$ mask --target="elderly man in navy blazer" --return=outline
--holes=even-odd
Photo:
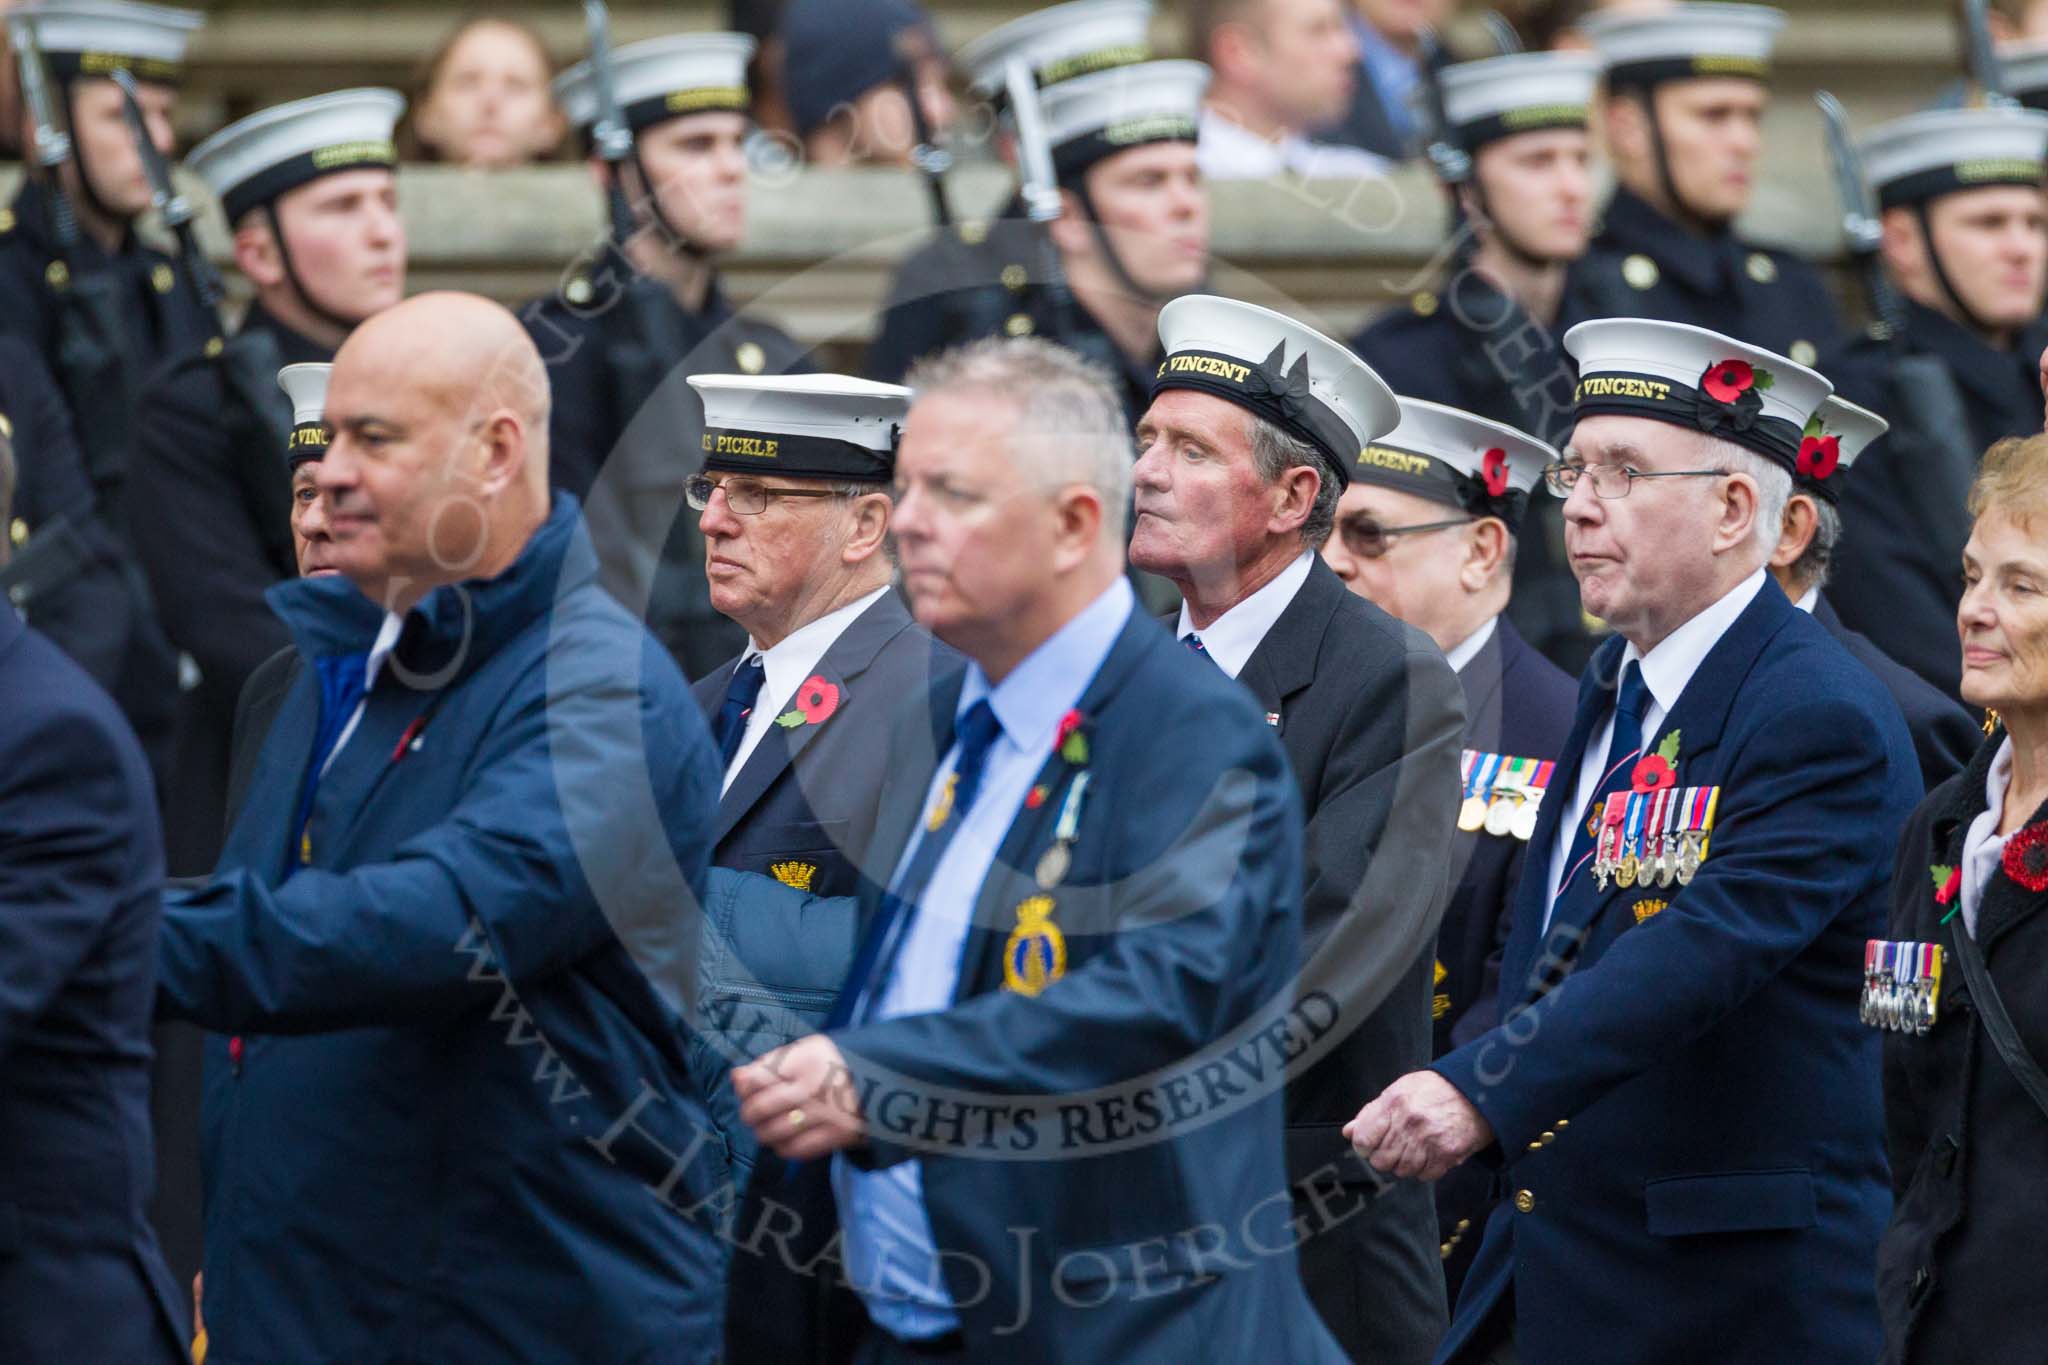
[[[1614,319],[1574,327],[1565,344],[1582,365],[1577,424],[1551,485],[1565,497],[1569,549],[1586,608],[1616,626],[1582,681],[1576,718],[1530,844],[1503,963],[1499,1025],[1370,1100],[1347,1130],[1360,1154],[1393,1175],[1434,1180],[1467,1157],[1493,1165],[1513,1193],[1491,1216],[1438,1360],[1585,1365],[1661,1362],[1859,1365],[1878,1351],[1873,1252],[1888,1211],[1876,1038],[1843,1003],[1861,983],[1865,940],[1881,934],[1893,838],[1920,793],[1919,769],[1898,711],[1879,683],[1767,576],[1807,424],[1831,389],[1822,375],[1768,352],[1680,324]]]
[[[1344,1358],[1300,1290],[1281,1145],[1281,1085],[1288,1063],[1318,1046],[1332,1017],[1327,1001],[1294,1005],[1302,875],[1300,804],[1281,749],[1250,698],[1220,673],[1190,670],[1185,652],[1138,608],[1122,572],[1129,441],[1108,376],[1065,351],[1035,339],[977,342],[923,363],[897,463],[897,525],[907,592],[919,619],[973,662],[937,700],[939,765],[892,782],[883,794],[887,887],[863,889],[864,937],[833,1027],[737,1071],[743,1116],[766,1146],[734,1239],[727,1350],[734,1361],[1061,1362],[1272,1359],[1333,1365]],[[910,707],[904,732],[935,727]],[[834,1289],[833,1266],[856,1291]]]
[[[881,779],[908,756],[890,746],[889,718],[904,702],[925,696],[935,677],[959,672],[960,656],[916,624],[892,585],[890,482],[910,389],[835,375],[783,377],[691,376],[705,408],[704,468],[685,488],[707,547],[707,576],[713,607],[749,632],[749,647],[693,687],[722,754],[723,787],[713,839],[712,866],[762,875],[821,898],[789,920],[715,891],[709,896],[700,964],[703,1026],[691,1037],[691,1056],[739,1168],[750,1171],[754,1148],[725,1076],[728,1069],[822,1025],[850,964],[855,924],[851,898],[863,876],[882,881],[891,869],[863,867],[875,828]]]
[[[150,1039],[163,856],[151,777],[135,738],[113,703],[77,665],[0,601],[0,875],[0,1355],[16,1361],[184,1362],[188,1314],[170,1279],[144,1208],[155,1182],[149,1108]],[[0,424],[0,527],[9,521],[16,471],[9,427]],[[0,539],[0,565],[10,548]]]
[[[1372,1174],[1346,1150],[1340,1127],[1355,1112],[1358,1090],[1387,1084],[1430,1058],[1431,975],[1437,927],[1445,902],[1463,712],[1458,684],[1431,638],[1351,593],[1317,555],[1359,454],[1398,423],[1393,392],[1349,350],[1294,320],[1257,306],[1204,295],[1171,301],[1159,317],[1164,354],[1149,408],[1139,423],[1131,563],[1173,581],[1184,597],[1175,630],[1194,667],[1235,677],[1280,736],[1306,813],[1303,923],[1315,959],[1302,992],[1328,991],[1339,1002],[1338,1045],[1288,1080],[1286,1149],[1298,1223],[1308,1230],[1299,1255],[1304,1282],[1319,1313],[1351,1357],[1391,1365],[1425,1365],[1446,1321],[1431,1192],[1416,1184],[1376,1192]]]
[[[1570,729],[1577,691],[1573,680],[1527,643],[1506,616],[1527,501],[1556,451],[1522,431],[1449,406],[1402,397],[1399,426],[1361,451],[1322,557],[1352,590],[1430,635],[1457,674],[1466,705],[1462,792],[1450,860],[1455,886],[1438,935],[1431,1009],[1435,1056],[1493,1026],[1501,950],[1514,891],[1542,799]],[[1445,1288],[1455,1298],[1494,1200],[1491,1178],[1475,1166],[1451,1172],[1435,1191]]]

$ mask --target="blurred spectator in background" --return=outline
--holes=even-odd
[[[909,0],[794,0],[783,14],[780,36],[784,48],[780,87],[804,146],[806,160],[814,166],[911,165],[911,150],[951,125],[957,109],[948,81],[948,66],[926,12]]]
[[[1353,0],[1348,22],[1360,55],[1360,71],[1344,121],[1328,130],[1326,136],[1396,160],[1416,154],[1424,134],[1418,114],[1426,37],[1447,22],[1454,7],[1453,0]]]
[[[548,86],[554,66],[541,35],[527,22],[488,12],[475,12],[458,24],[427,62],[415,90],[414,114],[408,125],[407,159],[438,161],[480,170],[510,169],[555,157],[566,127]]]
[[[1311,141],[1309,131],[1336,123],[1350,104],[1358,78],[1359,48],[1347,25],[1340,0],[1195,0],[1189,15],[1194,53],[1214,70],[1200,126],[1199,153],[1203,174],[1210,179],[1259,179],[1289,173],[1311,179],[1373,175],[1387,166],[1386,159],[1354,147]]]

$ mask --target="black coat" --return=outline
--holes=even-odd
[[[16,568],[22,577],[8,589],[10,600],[35,627],[72,657],[102,687],[111,691],[119,679],[136,607],[125,574],[123,552],[95,511],[92,489],[60,390],[38,354],[20,337],[0,337],[0,429],[9,432],[17,470],[17,484],[10,522],[5,529],[18,555],[44,533],[62,542],[62,564],[47,559],[50,570],[32,569],[25,558]]]
[[[129,472],[130,505],[150,508],[149,515],[131,517],[134,547],[148,578],[166,636],[199,668],[199,682],[181,696],[166,834],[171,875],[199,875],[211,870],[222,841],[230,732],[237,698],[256,667],[290,642],[287,630],[262,596],[266,587],[297,574],[289,532],[289,476],[283,439],[291,429],[291,402],[274,380],[274,370],[286,364],[332,361],[333,352],[279,324],[258,306],[249,312],[236,345],[275,348],[270,383],[260,391],[266,410],[252,413],[242,393],[227,380],[220,355],[194,351],[153,374],[140,399],[136,457]]]
[[[1577,366],[1561,344],[1562,330],[1544,327],[1476,272],[1460,269],[1445,282],[1443,292],[1423,291],[1378,317],[1349,344],[1399,395],[1442,404],[1514,427],[1560,448],[1573,428]],[[1565,547],[1562,503],[1538,489],[1520,525],[1508,618],[1547,659],[1571,676],[1582,670],[1600,638],[1589,628]]]
[[[1624,188],[1617,188],[1588,252],[1572,265],[1558,330],[1561,334],[1579,321],[1611,317],[1640,317],[1701,326],[1811,365],[1838,343],[1843,329],[1833,297],[1817,269],[1800,258],[1753,244],[1726,228],[1710,235],[1691,233]]]
[[[153,1179],[148,1078],[162,867],[150,777],[134,738],[107,697],[71,662],[0,603],[0,913],[0,1331],[10,1361],[183,1362],[188,1331],[184,1297],[172,1284],[143,1210]]]
[[[684,483],[703,467],[699,445],[704,409],[687,377],[707,373],[780,374],[809,371],[803,348],[776,327],[734,312],[715,280],[703,308],[692,314],[665,298],[674,352],[646,357],[628,307],[608,305],[600,279],[572,276],[561,293],[528,304],[519,312],[546,365],[552,393],[549,437],[551,485],[581,499],[600,562],[601,584],[630,611],[641,617],[691,680],[699,679],[745,644],[745,634],[711,607],[704,571],[704,546],[696,514],[684,502]]]
[[[1498,977],[1511,906],[1528,845],[1511,836],[1494,836],[1483,831],[1454,833],[1451,858],[1459,877],[1439,932],[1437,962],[1442,974],[1436,985],[1434,1054],[1439,1056],[1491,1028],[1497,1020]],[[1458,674],[1466,709],[1465,749],[1513,758],[1557,759],[1568,737],[1576,709],[1577,683],[1526,643],[1504,616],[1487,642]],[[1447,1291],[1454,1302],[1495,1198],[1492,1175],[1479,1163],[1465,1163],[1436,1184],[1436,1205]],[[1573,774],[1561,782],[1553,776],[1550,786],[1565,793],[1544,799],[1569,799]]]
[[[1322,1318],[1356,1361],[1427,1362],[1447,1318],[1431,1192],[1416,1181],[1383,1187],[1351,1151],[1340,1130],[1381,1089],[1430,1061],[1433,957],[1458,796],[1457,771],[1465,714],[1456,680],[1431,640],[1351,593],[1318,556],[1307,579],[1238,674],[1274,723],[1300,789],[1305,819],[1304,989],[1326,988],[1338,1001],[1341,1044],[1289,1082],[1286,1097],[1288,1179],[1296,1185],[1296,1214],[1318,1231],[1299,1247],[1303,1279]],[[1310,1181],[1319,1192],[1323,1213],[1303,1192]],[[1363,1211],[1332,1226],[1332,1216],[1355,1208]]]
[[[956,228],[951,235],[939,235],[915,252],[895,276],[863,368],[867,376],[886,382],[900,382],[914,361],[954,345],[987,337],[1037,335],[1066,347],[1109,370],[1125,410],[1126,426],[1134,428],[1147,408],[1161,355],[1133,359],[1121,350],[1079,300],[1068,294],[1058,303],[1047,288],[1041,231],[1013,205],[1009,213],[984,226]]]
[[[133,415],[144,379],[166,360],[200,348],[218,332],[217,321],[203,312],[167,257],[140,244],[132,233],[111,253],[86,239],[68,258],[55,242],[49,195],[33,180],[24,182],[9,210],[0,211],[0,332],[24,338],[61,382],[60,327],[63,294],[87,276],[110,281],[118,331],[120,391],[79,395],[60,383],[59,388],[93,481],[102,519],[123,550],[121,562],[128,602],[105,618],[119,625],[106,636],[120,658],[110,691],[140,738],[161,784],[168,774],[177,688],[177,659],[157,622],[145,580],[125,549],[129,501],[124,479],[133,460]],[[103,425],[103,414],[127,410],[130,438],[95,457],[92,433]]]
[[[1912,739],[1926,788],[1930,791],[1963,769],[1982,739],[1982,728],[1957,702],[1880,650],[1868,637],[1847,627],[1825,597],[1815,604],[1814,618],[1863,665],[1876,675],[1898,704]]]
[[[1885,1114],[1895,1205],[1878,1254],[1878,1303],[1885,1330],[1885,1365],[1946,1365],[1950,1362],[2032,1361],[2042,1358],[2041,1302],[2048,1289],[2048,1266],[2036,1252],[2048,1207],[2048,1119],[2025,1093],[1994,1049],[1949,945],[1961,896],[1946,906],[1937,902],[1933,865],[1958,866],[1968,826],[1986,807],[1986,779],[2004,735],[2001,730],[1981,746],[1970,768],[1933,791],[1916,810],[1899,843],[1888,934],[1892,940],[1943,944],[1945,953],[1936,1021],[1928,1034],[1883,1033]],[[2000,869],[1985,887],[1975,936],[1993,983],[2036,1062],[2048,1059],[2048,1001],[2039,984],[2048,977],[2048,892],[2030,892]],[[2039,829],[2046,809],[2033,812],[2029,827]]]
[[[1961,557],[1971,526],[1964,500],[1985,448],[2001,438],[2040,432],[2044,415],[2036,366],[2048,329],[2036,324],[2008,350],[1995,349],[1938,313],[1910,302],[1900,345],[1909,364],[1933,362],[1935,375],[1950,378],[1965,430],[1936,442],[1901,427],[1902,391],[1897,353],[1867,338],[1849,347],[1826,367],[1841,396],[1893,418],[1894,430],[1865,449],[1846,479],[1842,496],[1843,538],[1828,596],[1850,627],[1867,635],[1882,650],[1953,697],[1961,681],[1955,617],[1962,590]]]

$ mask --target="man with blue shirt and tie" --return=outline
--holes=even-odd
[[[743,1116],[765,1148],[743,1212],[730,1277],[727,1354],[735,1360],[1054,1362],[1277,1359],[1334,1364],[1343,1359],[1298,1285],[1281,1141],[1280,1084],[1289,1063],[1314,1047],[1323,1011],[1294,1009],[1302,869],[1300,806],[1282,752],[1251,700],[1222,674],[1194,671],[1170,634],[1138,610],[1122,571],[1130,444],[1110,378],[1068,352],[1030,339],[978,342],[920,364],[896,470],[897,530],[906,590],[918,619],[972,660],[963,683],[906,714],[901,735],[942,749],[938,765],[885,786],[879,847],[900,849],[886,886],[863,889],[864,937],[831,1027],[735,1072]],[[842,1266],[850,1297],[825,1271]]]
[[[1478,1365],[1862,1364],[1878,1352],[1874,1252],[1888,1209],[1875,1036],[1856,1016],[1866,940],[1882,932],[1895,834],[1923,788],[1906,728],[1884,687],[1767,576],[1810,422],[1831,390],[1826,378],[1781,356],[1684,324],[1609,319],[1573,328],[1565,346],[1581,364],[1576,426],[1551,488],[1565,498],[1569,549],[1586,607],[1616,628],[1582,679],[1574,724],[1530,842],[1501,973],[1500,1024],[1373,1098],[1346,1130],[1361,1155],[1394,1176],[1434,1180],[1468,1157],[1488,1163],[1513,1193],[1493,1211],[1437,1360]]]

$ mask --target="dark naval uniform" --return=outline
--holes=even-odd
[[[899,383],[916,359],[967,341],[996,336],[1043,336],[1106,368],[1115,379],[1128,425],[1134,428],[1149,405],[1160,353],[1134,360],[1118,346],[1079,300],[1066,293],[1061,301],[1044,284],[1039,227],[1020,217],[1005,217],[984,230],[969,224],[919,250],[898,274],[863,369],[870,379]]]
[[[1562,328],[1546,328],[1474,271],[1456,274],[1450,292],[1423,291],[1375,319],[1351,340],[1351,346],[1401,396],[1439,403],[1507,424],[1560,448],[1571,434],[1576,366],[1561,345]],[[1517,534],[1518,548],[1508,615],[1527,642],[1569,675],[1581,671],[1599,640],[1584,614],[1565,546],[1561,501],[1533,496]]]
[[[1824,596],[1814,605],[1813,616],[1855,658],[1883,682],[1905,718],[1926,789],[1931,791],[1966,766],[1983,737],[1979,724],[1954,699],[1884,653],[1866,636],[1847,627]]]
[[[1843,332],[1836,303],[1818,269],[1799,257],[1749,243],[1727,227],[1705,237],[1686,230],[1627,189],[1617,187],[1604,213],[1602,227],[1586,254],[1572,265],[1558,330],[1561,334],[1578,321],[1609,317],[1640,317],[1702,326],[1811,366],[1838,343]]]
[[[547,367],[551,386],[550,475],[553,486],[583,499],[606,588],[650,627],[691,679],[701,678],[745,644],[745,633],[712,609],[704,574],[704,545],[695,514],[684,505],[683,484],[702,465],[697,441],[703,425],[701,404],[685,377],[702,373],[776,374],[809,372],[804,349],[779,328],[735,313],[715,279],[701,311],[671,308],[664,353],[652,353],[635,333],[631,309],[603,296],[591,277],[577,274],[558,295],[532,302],[519,312]]]
[[[79,274],[112,279],[124,393],[93,393],[88,412],[74,395],[65,395],[102,515],[115,538],[125,538],[124,474],[132,458],[132,442],[94,449],[93,432],[105,427],[104,405],[119,404],[130,414],[144,378],[163,361],[203,345],[217,330],[187,289],[181,289],[171,259],[136,242],[131,233],[119,250],[110,253],[83,237],[68,261],[57,245],[51,221],[51,195],[33,180],[24,183],[10,208],[0,212],[0,331],[25,338],[61,381],[60,329],[61,299]],[[126,624],[119,670],[110,689],[142,740],[161,783],[167,766],[177,683],[176,660],[156,621],[141,573],[124,554],[122,563],[131,600],[121,614]]]
[[[331,361],[333,352],[285,327],[257,305],[248,314],[233,346],[260,351],[248,364],[267,381],[256,393],[263,409],[253,412],[245,386],[230,382],[219,347],[186,354],[152,376],[138,407],[137,453],[129,476],[130,504],[150,513],[132,518],[135,549],[151,585],[165,632],[198,665],[199,681],[180,700],[172,798],[167,819],[167,858],[172,875],[200,875],[211,869],[222,839],[230,736],[237,698],[254,669],[289,643],[289,634],[263,597],[266,587],[297,574],[289,521],[290,478],[284,455],[291,427],[291,405],[274,376],[284,364]]]
[[[1984,450],[2001,438],[2036,434],[2044,421],[2036,360],[2048,338],[2048,325],[2037,323],[2001,351],[1937,311],[1910,302],[1898,352],[1864,337],[1827,368],[1841,396],[1888,416],[1894,427],[1861,455],[1842,498],[1844,533],[1835,578],[1826,591],[1845,623],[1952,697],[1960,685],[1960,664],[1955,617],[1961,594],[1961,555],[1970,530],[1966,496]]]
[[[1499,957],[1527,845],[1512,833],[1461,830],[1453,839],[1451,867],[1461,869],[1439,931],[1434,1002],[1435,1057],[1488,1030],[1496,1021]],[[1457,674],[1464,694],[1466,717],[1464,748],[1480,764],[1493,756],[1553,763],[1565,746],[1576,708],[1576,683],[1529,645],[1503,615],[1488,640]],[[1469,1162],[1437,1183],[1436,1204],[1448,1292],[1453,1301],[1478,1244],[1487,1215],[1495,1201],[1491,1173]]]
[[[2003,738],[2002,731],[1983,745],[1969,768],[1928,796],[1904,831],[1893,881],[1889,938],[1914,950],[1937,944],[1943,951],[1933,1022],[1924,1033],[1889,1027],[1883,1033],[1885,1112],[1895,1209],[1878,1251],[1878,1304],[1885,1331],[1884,1365],[1939,1365],[1959,1361],[2028,1361],[2040,1358],[2039,1304],[2045,1286],[2041,1259],[2014,1251],[2034,1244],[2048,1207],[2048,1119],[1997,1052],[1955,953],[1955,934],[1965,932],[1958,887],[1943,894],[1936,885],[1963,862],[1963,844],[1972,822],[1987,809],[1987,780]],[[1992,985],[2036,1064],[2048,1056],[2048,1005],[2037,986],[2048,971],[2048,893],[2023,860],[2024,883],[2003,866],[1993,867],[1983,890],[1973,935]],[[2025,829],[2038,832],[2048,811],[2035,811]]]
[[[120,674],[135,608],[120,552],[103,523],[93,517],[92,487],[60,392],[38,355],[22,339],[0,336],[0,435],[10,439],[18,472],[11,519],[5,529],[15,558],[0,574],[9,602],[86,670],[102,688],[111,690]]]

